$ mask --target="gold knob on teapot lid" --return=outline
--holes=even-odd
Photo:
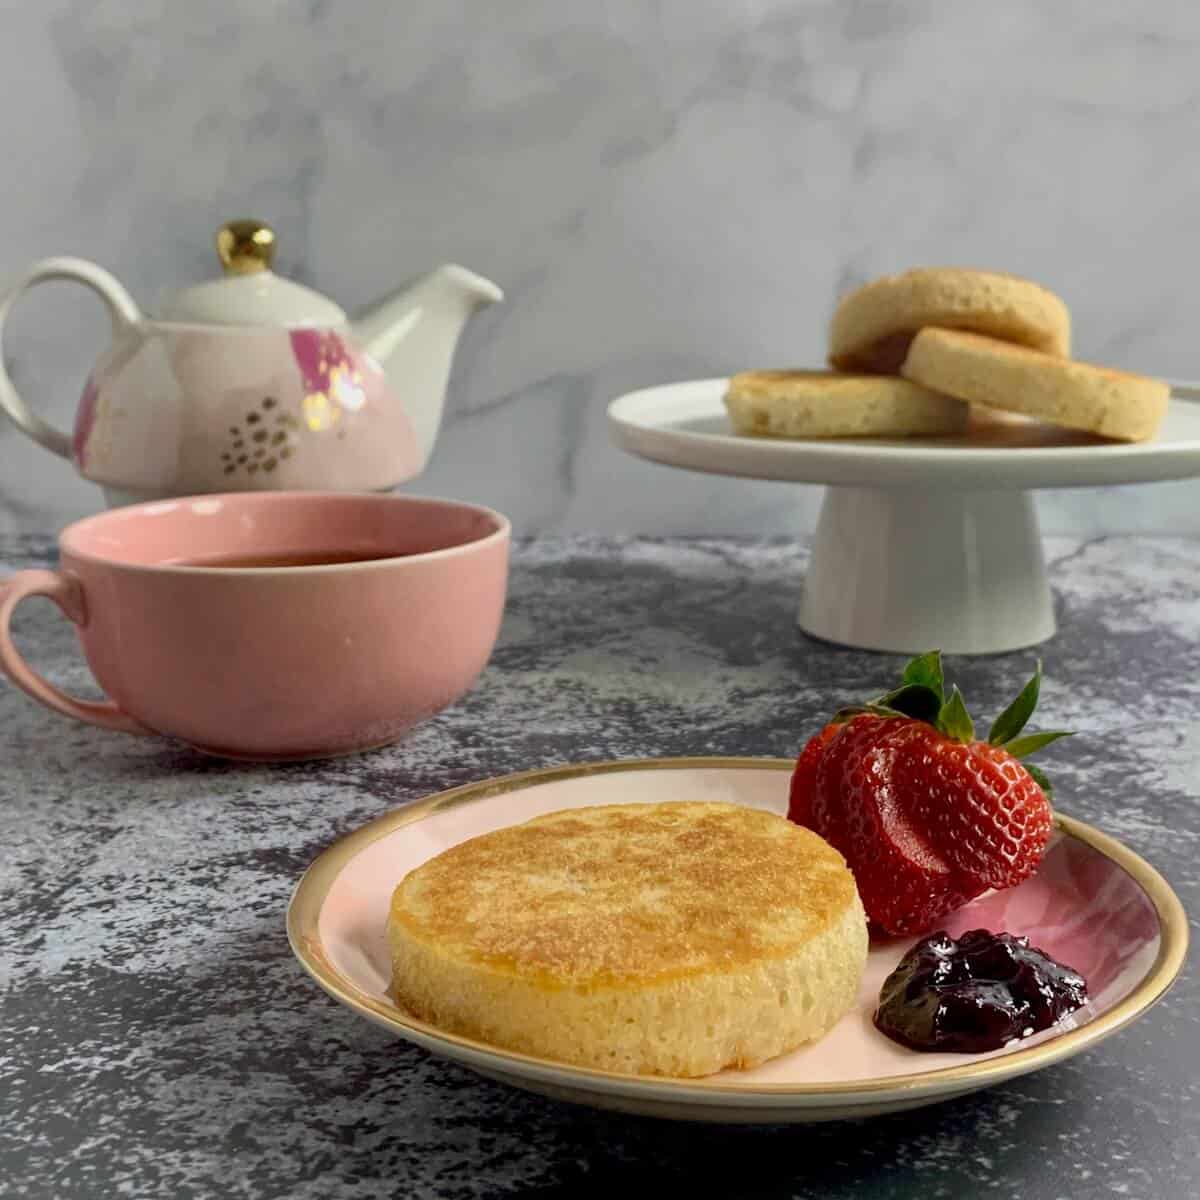
[[[275,247],[275,233],[270,227],[256,220],[245,219],[227,222],[216,234],[216,248],[226,274],[250,274],[270,269],[273,260]]]

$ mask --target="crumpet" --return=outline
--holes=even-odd
[[[757,1064],[825,1034],[854,1003],[867,956],[867,927],[855,883],[841,855],[815,834],[769,812],[727,804],[687,802],[604,806],[556,812],[460,843],[409,873],[394,892],[388,924],[395,998],[410,1013],[450,1032],[538,1056],[614,1072],[693,1076]]]
[[[744,435],[786,438],[897,437],[961,433],[966,427],[969,409],[963,402],[898,377],[842,374],[830,371],[764,370],[739,373],[730,380],[724,401],[735,431]]]
[[[844,296],[837,306],[831,324],[829,362],[839,370],[896,373],[914,335],[925,326],[972,331],[1065,358],[1070,354],[1070,314],[1064,302],[1052,292],[1032,282],[1007,274],[957,268],[922,268],[874,280]]]
[[[977,335],[937,329],[925,329],[914,340],[902,367],[903,375],[926,386],[938,388],[975,404],[1025,415],[1055,425],[1085,431],[1113,439],[1135,442],[1153,439],[1167,411],[1171,391],[1167,382],[1090,364],[1053,357]]]

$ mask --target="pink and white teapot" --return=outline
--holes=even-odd
[[[216,242],[226,276],[188,288],[172,297],[156,320],[145,316],[116,278],[92,262],[64,257],[41,260],[0,298],[0,340],[5,317],[23,290],[48,279],[75,279],[98,291],[112,315],[113,339],[87,380],[71,437],[48,424],[27,408],[4,368],[0,344],[0,406],[35,442],[73,461],[82,475],[100,485],[110,506],[142,500],[220,491],[296,489],[384,490],[417,476],[426,464],[438,432],[453,351],[466,321],[477,308],[503,299],[497,285],[457,265],[444,265],[368,309],[353,322],[329,298],[271,272],[275,235],[258,221],[235,221],[220,229]]]

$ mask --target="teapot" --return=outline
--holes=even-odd
[[[145,315],[113,274],[86,260],[59,256],[38,261],[0,299],[0,406],[18,427],[46,449],[71,460],[82,475],[100,486],[110,507],[144,500],[225,491],[292,489],[351,491],[387,490],[416,476],[426,465],[439,429],[453,352],[463,327],[475,310],[504,298],[499,286],[456,264],[441,266],[350,319],[326,296],[271,271],[276,239],[270,227],[256,221],[233,221],[221,227],[215,240],[224,275],[176,293],[154,319]],[[48,424],[25,405],[3,366],[3,323],[19,295],[34,284],[51,279],[73,279],[94,289],[106,304],[112,323],[113,339],[87,378],[71,436]]]

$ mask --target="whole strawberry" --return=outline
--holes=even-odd
[[[867,704],[843,710],[803,748],[792,777],[788,818],[819,833],[847,858],[869,918],[878,929],[895,935],[925,932],[946,914],[988,889],[1014,886],[1036,871],[1051,833],[1050,785],[1044,774],[1020,760],[1067,734],[1050,732],[1021,735],[1039,700],[1041,665],[1018,697],[993,723],[986,742],[976,740],[974,727],[957,686],[946,696],[940,653],[932,651],[909,662],[900,687]]]

